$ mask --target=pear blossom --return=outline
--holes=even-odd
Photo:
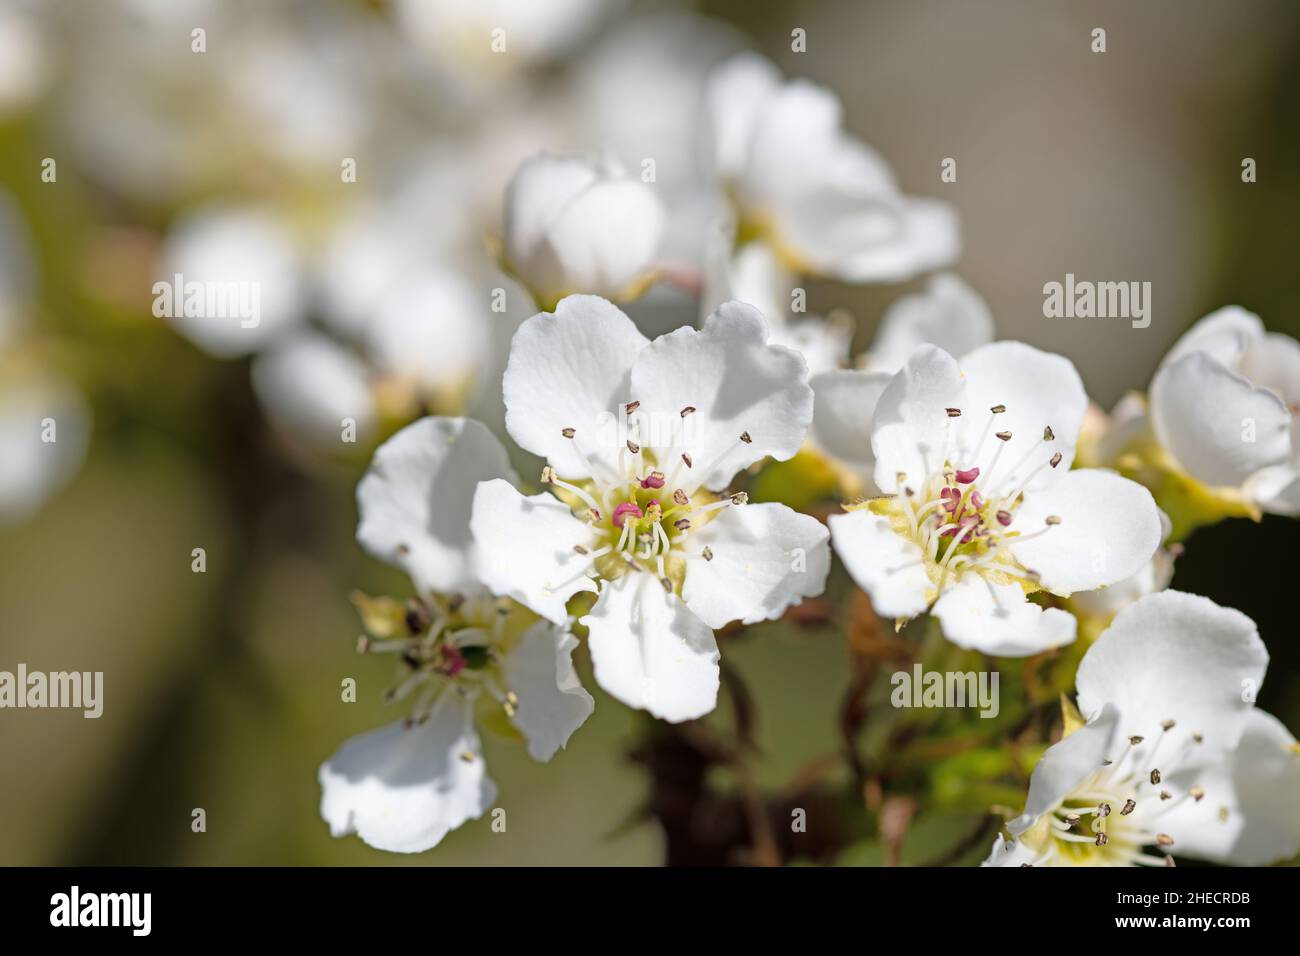
[[[651,269],[664,227],[664,211],[653,190],[638,179],[630,178],[614,160],[558,156],[542,152],[525,161],[508,184],[505,203],[505,264],[546,308],[570,293],[580,291],[615,298],[634,297],[651,277]]]
[[[697,329],[684,327],[651,341],[614,305],[595,296],[569,296],[555,310],[526,320],[515,336],[503,382],[507,429],[518,445],[548,460],[542,477],[552,490],[527,497],[506,479],[484,481],[476,492],[471,523],[481,577],[495,592],[511,596],[556,623],[566,620],[568,599],[582,591],[598,595],[584,618],[597,682],[618,700],[672,722],[694,719],[714,709],[719,684],[719,653],[713,631],[734,620],[749,624],[780,617],[788,607],[822,591],[829,566],[828,532],[818,521],[778,503],[749,504],[745,493],[724,493],[736,473],[769,456],[784,461],[797,453],[813,410],[806,365],[798,353],[769,343],[763,317],[748,304],[725,303]]]
[[[1123,580],[1149,562],[1161,539],[1160,515],[1147,489],[1104,469],[1069,470],[1087,400],[1079,377],[1070,361],[1017,342],[997,342],[977,348],[959,361],[937,346],[921,345],[881,392],[870,428],[875,482],[882,494],[829,519],[833,543],[851,576],[871,597],[878,614],[902,620],[931,611],[952,643],[992,654],[1021,657],[1069,643],[1075,639],[1075,619],[1066,612],[1027,600],[1038,589],[1063,597]]]
[[[958,221],[948,203],[902,195],[884,161],[866,144],[842,131],[842,106],[833,92],[803,80],[783,81],[774,64],[753,53],[742,53],[725,62],[712,75],[706,96],[716,168],[734,209],[737,233],[742,239],[757,238],[770,243],[798,271],[856,282],[900,281],[953,262],[959,253]]]
[[[449,831],[482,814],[496,798],[497,788],[487,774],[475,719],[504,715],[537,761],[548,762],[592,712],[595,703],[577,679],[570,656],[578,643],[566,626],[541,619],[518,603],[493,595],[473,573],[475,548],[469,529],[470,505],[479,482],[492,479],[516,480],[502,445],[482,424],[468,419],[430,417],[403,428],[376,451],[372,466],[358,486],[358,540],[369,553],[408,572],[416,594],[407,604],[381,599],[358,602],[374,639],[362,638],[362,651],[391,654],[399,661],[399,682],[386,697],[414,702],[410,717],[348,741],[320,767],[321,813],[335,837],[355,832],[369,845],[392,852],[420,852],[435,846]]]
[[[1300,747],[1282,723],[1253,706],[1253,692],[1264,679],[1269,656],[1253,622],[1245,615],[1196,595],[1166,591],[1144,597],[1122,611],[1084,656],[1077,672],[1078,713],[1064,738],[1048,749],[1033,771],[1024,812],[1007,824],[1012,840],[998,836],[986,865],[1070,866],[1172,865],[1175,854],[1235,865],[1262,865],[1290,858],[1300,851],[1300,823],[1294,812],[1300,789]]]
[[[251,369],[254,391],[269,417],[295,436],[301,436],[321,446],[340,441],[345,422],[353,422],[359,439],[364,440],[374,428],[377,413],[370,380],[370,372],[362,358],[327,336],[312,332],[300,332],[290,336],[254,358]]]
[[[1149,393],[1150,421],[1158,441],[1189,475],[1208,486],[1238,489],[1263,510],[1288,515],[1300,514],[1300,359],[1300,343],[1288,336],[1267,332],[1258,316],[1236,306],[1228,306],[1203,318],[1189,329],[1167,353],[1152,381]]]
[[[877,491],[873,479],[875,464],[870,435],[875,406],[886,386],[918,345],[931,344],[939,346],[958,358],[993,339],[993,324],[989,308],[980,295],[953,273],[931,275],[923,291],[901,297],[887,308],[872,345],[855,369],[830,369],[814,374],[810,382],[815,394],[814,419],[810,435],[814,446],[836,467],[849,487],[865,495]]]

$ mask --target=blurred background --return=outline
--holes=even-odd
[[[392,674],[353,649],[360,628],[349,592],[407,594],[408,583],[356,547],[354,488],[376,443],[423,410],[471,413],[499,427],[499,363],[518,314],[491,313],[486,290],[500,284],[487,238],[500,231],[500,195],[517,162],[540,149],[611,152],[630,166],[653,154],[672,214],[664,258],[696,257],[700,87],[711,66],[746,47],[839,92],[847,126],[891,162],[906,193],[947,198],[961,214],[964,250],[955,270],[990,303],[999,335],[1069,355],[1101,406],[1147,384],[1160,356],[1191,322],[1223,304],[1241,303],[1275,331],[1300,334],[1295,224],[1300,218],[1300,6],[1289,2],[941,2],[452,2],[448,0],[0,0],[0,497],[0,669],[104,671],[104,716],[92,721],[73,711],[0,711],[0,864],[661,864],[666,831],[645,809],[667,798],[646,770],[673,753],[648,747],[644,719],[602,695],[578,660],[597,712],[548,767],[508,744],[485,741],[510,826],[499,835],[480,819],[415,859],[382,854],[353,839],[332,840],[318,814],[317,766],[346,738],[395,718],[379,699]],[[836,785],[840,703],[853,677],[839,627],[764,624],[723,640],[723,652],[756,703],[748,784],[779,796],[811,772]],[[1244,611],[1257,621],[1273,660],[1259,703],[1300,732],[1300,650],[1292,604],[1296,572],[1290,522],[1268,518],[1261,527],[1235,520],[1194,534],[1173,583]],[[234,263],[262,279],[265,336],[233,344],[152,314],[153,284],[196,261]],[[1082,279],[1151,281],[1152,324],[1043,318],[1043,285],[1070,272]],[[846,309],[865,345],[888,303],[921,284],[866,287],[810,282],[810,312]],[[921,820],[904,862],[924,860],[962,828],[969,806]],[[643,327],[694,321],[694,303],[655,289],[635,312]],[[33,452],[9,435],[47,414],[58,420],[57,454]],[[878,846],[841,835],[820,862],[880,862]],[[339,407],[357,410],[358,442],[338,442]],[[485,37],[506,23],[509,52],[493,57]],[[939,182],[944,158],[957,159],[957,183]],[[358,702],[341,702],[340,681],[356,678]],[[830,596],[845,605],[850,589],[837,571]],[[1089,51],[1094,27],[1107,31],[1106,53]],[[1244,158],[1257,161],[1258,182],[1242,183]],[[806,30],[807,52],[791,51],[793,29]],[[191,831],[193,809],[206,810],[207,832]],[[206,572],[191,571],[193,548],[205,549]]]

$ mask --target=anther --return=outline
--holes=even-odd
[[[641,480],[640,484],[642,488],[651,489],[660,489],[664,487],[666,482],[664,472],[654,471],[645,478]]]
[[[752,438],[748,432],[744,430],[739,437],[740,441],[746,444],[752,443]]]
[[[681,409],[679,414],[681,418],[685,418],[696,411],[696,408],[692,406],[686,406]]]
[[[1124,806],[1119,813],[1123,816],[1131,814],[1136,807],[1136,802],[1132,799],[1127,799]]]
[[[974,467],[964,470],[957,470],[955,474],[956,482],[964,484],[970,484],[979,477],[980,471],[979,467]]]
[[[1107,817],[1112,813],[1112,809],[1109,803],[1103,802],[1098,807],[1097,812],[1100,817]]]
[[[1139,735],[1134,735],[1129,738],[1130,745],[1136,746],[1142,743],[1145,738]]]
[[[995,437],[1004,442],[1009,441],[1013,436],[1011,431],[1001,431],[995,433]]]
[[[566,427],[561,430],[563,437],[570,439],[574,438],[576,433],[576,429],[572,427]]]
[[[582,555],[587,555],[589,552],[587,548],[579,544],[574,546],[574,550],[577,554]]]
[[[1169,835],[1164,833],[1160,833],[1156,835],[1156,842],[1158,846],[1165,848],[1173,846],[1175,842],[1173,838]]]
[[[746,504],[748,501],[748,494],[745,492],[738,492],[730,496],[730,500],[732,504],[737,506]]]
[[[1099,847],[1105,846],[1108,842],[1108,835],[1104,831],[1098,833],[1096,838],[1095,845]]]
[[[627,439],[626,446],[633,455],[639,454],[641,449],[640,445],[630,439]]]
[[[1150,773],[1150,782],[1154,785],[1158,785],[1161,781],[1161,775],[1159,769],[1153,769]]]
[[[1005,510],[999,510],[996,514],[996,519],[998,523],[1005,527],[1009,526],[1012,522],[1012,517],[1011,513]]]
[[[475,754],[472,752],[467,750],[461,752],[459,756],[461,760],[467,763],[473,763],[475,759]]]
[[[640,401],[633,401],[625,405],[625,411],[628,415],[637,410],[640,406]]]
[[[954,408],[950,407],[945,410],[948,418],[956,418],[961,416],[961,410],[958,408]]]
[[[1176,724],[1175,720],[1170,719],[1161,722],[1161,726],[1162,730],[1166,732],[1172,729]]]
[[[591,507],[588,511],[588,520],[592,523],[599,523],[602,518],[601,512],[597,509]]]
[[[689,499],[685,492],[680,489],[676,489],[673,494],[673,499],[676,504],[683,507],[689,503]]]
[[[1054,435],[1053,431],[1050,426],[1045,426],[1043,434],[1043,441],[1050,441],[1054,440]]]
[[[1205,797],[1205,791],[1200,786],[1195,786],[1189,789],[1188,794],[1192,797],[1194,801],[1199,802]]]
[[[1062,453],[1056,452],[1049,461],[1049,467],[1055,468],[1059,465],[1063,458]]]
[[[1000,414],[1006,412],[1006,406],[1003,404],[997,404],[999,405],[992,406],[990,410],[992,414]]]
[[[1066,816],[1066,822],[1071,826],[1078,824],[1082,817],[1078,814],[1071,813]]]
[[[1160,801],[1167,801],[1172,799],[1172,794],[1166,790],[1162,790],[1159,795]]]
[[[681,456],[682,460],[688,468],[693,468],[693,462],[691,456],[687,453],[683,452]]]
[[[671,594],[673,590],[673,586],[671,581],[668,577],[664,577],[659,580],[662,586],[666,592]]]
[[[711,561],[713,558],[713,553],[710,548],[706,546],[702,552],[702,557],[707,561]]]
[[[1198,732],[1192,733],[1192,738],[1195,743],[1199,744],[1203,742],[1204,738],[1202,734]]]
[[[1061,524],[1062,519],[1058,516],[1054,515],[1048,515],[1045,520],[1045,524],[1048,526],[1053,526]]]
[[[686,531],[691,527],[689,519],[681,518],[674,522],[674,528],[680,531]]]
[[[543,467],[540,480],[542,484],[548,484],[552,483],[555,477],[555,473],[551,466],[548,465]]]

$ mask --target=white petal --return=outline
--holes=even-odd
[[[1076,676],[1079,709],[1086,718],[1099,712],[1105,704],[1114,704],[1121,716],[1120,731],[1125,735],[1155,735],[1164,720],[1176,720],[1181,732],[1204,734],[1206,748],[1232,748],[1241,736],[1254,694],[1262,684],[1269,656],[1253,622],[1240,611],[1220,607],[1205,597],[1168,590],[1142,598],[1122,611],[1083,657]]]
[[[663,232],[664,211],[654,192],[644,182],[626,177],[619,168],[589,160],[540,154],[524,163],[508,187],[506,203],[506,253],[512,270],[545,302],[574,291],[615,296],[649,269]]]
[[[537,761],[549,761],[556,751],[564,747],[572,734],[594,710],[594,700],[581,685],[572,663],[572,652],[578,645],[577,639],[565,628],[543,621],[530,628],[506,655],[502,664],[505,687],[516,694],[518,702],[511,720],[527,739],[529,754]]]
[[[648,343],[626,315],[609,302],[594,296],[570,296],[559,303],[554,314],[541,313],[524,322],[514,337],[503,382],[507,429],[520,447],[546,458],[562,477],[590,477],[590,472],[574,448],[575,441],[589,460],[614,461],[622,444],[619,427],[623,404],[627,403],[633,359]],[[562,433],[565,428],[576,428],[576,440],[566,439]]]
[[[967,378],[967,407],[963,407],[964,447],[971,450],[973,460],[960,466],[978,465],[981,469],[981,489],[989,481],[1004,493],[1011,493],[1033,473],[1030,489],[1049,483],[1068,470],[1074,459],[1076,442],[1088,403],[1082,382],[1072,363],[1066,358],[1018,342],[1002,341],[979,347],[961,360],[961,367]],[[1004,443],[989,434],[977,456],[972,453],[989,421],[993,433],[1010,432],[1012,437]],[[1041,467],[1059,452],[1062,458],[1057,468]],[[1006,412],[991,416],[990,408],[1005,404]],[[1045,429],[1050,428],[1054,437],[1049,441],[1044,439]]]
[[[347,741],[318,771],[322,792],[320,812],[335,837],[355,832],[370,846],[390,852],[416,853],[430,849],[467,820],[478,818],[496,800],[496,786],[487,776],[479,739],[474,730],[468,703],[449,693],[439,702],[427,723],[407,728],[402,721]]]
[[[784,208],[782,237],[793,244],[796,251],[806,257],[813,270],[849,282],[902,282],[927,271],[951,265],[959,256],[961,248],[959,222],[955,209],[948,203],[932,199],[901,196],[852,202],[841,195],[829,194],[823,197],[808,197]]]
[[[638,179],[607,179],[590,186],[567,204],[548,230],[547,245],[559,265],[559,284],[541,291],[556,294],[577,291],[614,296],[620,294],[650,270],[664,231],[665,213],[656,195]]]
[[[1276,393],[1290,406],[1300,405],[1300,342],[1289,336],[1276,333],[1268,333],[1253,342],[1241,358],[1238,371],[1255,385],[1265,387]]]
[[[917,346],[927,343],[937,345],[959,359],[972,350],[993,340],[993,321],[988,306],[974,290],[954,274],[945,273],[931,277],[924,292],[905,296],[892,303],[886,311],[870,351],[870,370],[892,373],[900,369]]]
[[[1227,368],[1235,369],[1239,360],[1250,346],[1264,336],[1264,326],[1258,316],[1238,306],[1226,306],[1202,318],[1183,334],[1162,360],[1162,368],[1194,352],[1202,352]]]
[[[931,613],[940,620],[945,638],[958,646],[995,656],[1024,657],[1072,643],[1076,635],[1076,621],[1072,614],[1055,608],[1045,609],[1027,600],[1022,589],[1014,584],[994,584],[973,573],[967,573],[957,582],[947,587],[935,603]]]
[[[201,209],[182,218],[170,231],[162,253],[164,271],[157,282],[173,288],[178,274],[183,285],[181,301],[175,301],[175,288],[169,295],[155,283],[155,308],[162,309],[168,296],[173,299],[168,321],[200,347],[216,357],[234,357],[253,353],[301,321],[306,302],[297,252],[281,224],[267,214],[251,209]],[[192,304],[189,291],[196,292]]]
[[[599,174],[594,164],[581,157],[558,156],[542,152],[531,157],[521,164],[508,185],[505,200],[506,255],[513,263],[528,262],[545,242],[547,231],[566,204],[598,179]]]
[[[429,417],[407,426],[381,445],[356,491],[359,512],[358,541],[370,554],[405,570],[421,593],[477,589],[469,520],[471,507],[479,482],[504,477],[503,485],[516,480],[503,447],[485,426],[473,420]]]
[[[640,445],[674,460],[682,450],[692,455],[693,467],[679,476],[688,492],[701,485],[715,489],[726,487],[736,472],[768,456],[787,461],[799,450],[812,417],[813,396],[803,358],[792,350],[768,344],[766,324],[755,309],[740,302],[724,303],[698,330],[684,327],[657,339],[637,356],[631,374],[631,397],[641,403],[636,415],[642,424]],[[683,417],[680,412],[688,406],[696,410]]]
[[[1243,489],[1244,494],[1259,505],[1266,512],[1288,516],[1300,516],[1300,469],[1288,464],[1269,467],[1258,472],[1249,479]]]
[[[1119,717],[1117,709],[1108,703],[1085,725],[1049,748],[1033,770],[1024,812],[1008,824],[1008,830],[1017,837],[1035,824],[1041,816],[1055,808],[1090,776],[1102,768],[1104,761],[1111,758]]]
[[[589,526],[574,516],[569,507],[547,492],[526,498],[507,481],[497,480],[480,483],[474,497],[470,526],[475,543],[478,575],[492,593],[512,597],[553,622],[560,623],[566,619],[565,603],[577,592],[598,590],[590,573],[591,560],[574,549],[580,546],[591,550],[594,536]]]
[[[765,105],[781,85],[780,71],[768,60],[754,53],[745,52],[731,58],[713,72],[709,79],[706,96],[717,169],[723,176],[734,177],[742,171],[748,157],[756,125]]]
[[[1278,719],[1254,708],[1247,713],[1244,731],[1238,744],[1226,758],[1185,778],[1175,773],[1168,781],[1173,787],[1198,786],[1206,792],[1201,801],[1185,800],[1173,806],[1161,819],[1161,827],[1176,839],[1174,852],[1233,866],[1263,866],[1288,860],[1300,853],[1300,818],[1296,811],[1300,785],[1300,754],[1295,750],[1296,739]]]
[[[829,525],[833,546],[854,582],[868,594],[877,613],[886,618],[907,618],[921,613],[927,608],[934,589],[926,572],[923,553],[914,542],[894,532],[887,519],[864,510],[830,516]]]
[[[989,856],[980,865],[984,867],[1021,867],[1027,865],[1036,865],[1044,855],[1031,849],[1021,841],[1007,840],[999,833],[996,837]]]
[[[681,595],[692,612],[711,628],[719,628],[736,619],[748,624],[779,618],[787,608],[823,591],[831,560],[827,528],[813,517],[799,513],[782,504],[760,503],[725,508],[701,530],[690,535],[686,547],[693,556],[688,565]],[[705,547],[709,548],[712,558],[707,561],[700,555]]]
[[[872,448],[876,461],[875,479],[877,486],[887,493],[899,491],[910,482],[920,485],[929,475],[943,467],[946,452],[953,448],[959,426],[946,413],[947,408],[966,406],[966,383],[956,359],[937,346],[925,345],[916,349],[903,368],[888,384],[877,403],[872,426]],[[899,483],[898,474],[906,475],[906,481]]]
[[[1193,352],[1160,368],[1152,382],[1150,396],[1153,424],[1160,441],[1192,476],[1207,484],[1217,486],[1239,486],[1254,473],[1267,466],[1287,461],[1291,451],[1290,433],[1291,416],[1283,400],[1268,389],[1257,387],[1203,352]]]
[[[701,717],[715,708],[719,682],[719,652],[711,629],[696,617],[680,599],[667,593],[652,575],[632,571],[604,587],[591,613],[580,621],[589,628],[588,643],[598,684],[607,692],[628,706],[646,710],[654,716],[674,723]]]
[[[367,367],[360,358],[328,337],[314,333],[304,333],[293,337],[254,358],[251,373],[255,392],[271,417],[296,437],[322,447],[342,449],[345,421],[354,422],[356,439],[365,442],[374,426],[375,411]]]
[[[1011,552],[1026,567],[1041,573],[1044,588],[1061,595],[1090,590],[1128,578],[1150,563],[1163,537],[1160,513],[1149,491],[1135,482],[1099,468],[1068,471],[1040,490],[1026,492],[1024,502],[1016,509],[1010,530],[1022,534],[1026,540],[1009,539]],[[1047,526],[1048,517],[1061,518],[1059,525]]]
[[[844,369],[826,372],[814,376],[810,383],[814,393],[814,417],[810,435],[819,448],[838,461],[854,467],[870,477],[875,463],[871,445],[871,427],[878,401],[893,377],[890,373]]]

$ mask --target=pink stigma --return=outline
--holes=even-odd
[[[955,475],[957,482],[964,484],[968,484],[976,480],[980,474],[980,470],[977,466],[966,470],[956,470]]]
[[[440,653],[443,659],[442,672],[451,677],[456,677],[467,665],[467,660],[457,647],[445,643],[440,646]]]
[[[633,502],[625,502],[618,505],[614,510],[611,520],[613,525],[621,529],[624,525],[629,515],[639,520],[643,515],[642,510]]]

